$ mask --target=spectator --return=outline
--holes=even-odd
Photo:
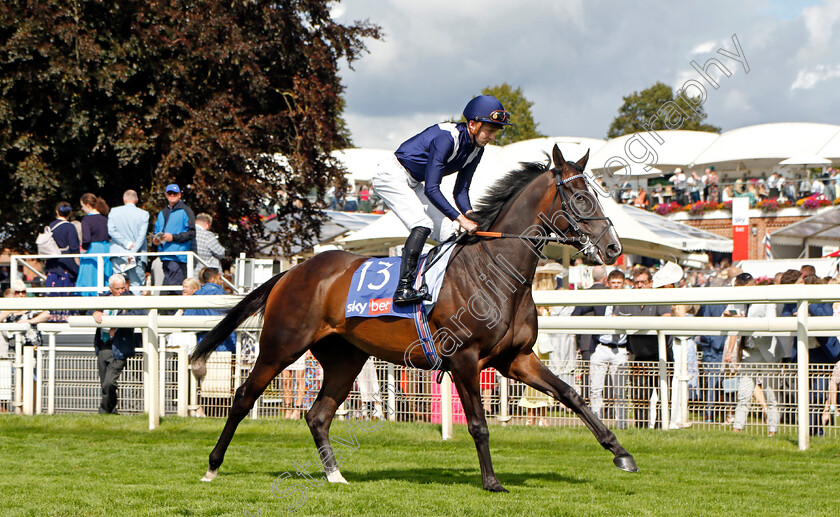
[[[767,180],[766,185],[768,190],[768,194],[770,198],[776,198],[780,197],[781,193],[780,187],[782,182],[782,178],[774,171]]]
[[[204,295],[222,295],[226,294],[222,286],[221,274],[219,270],[215,268],[203,268],[200,273],[200,279],[203,283],[200,289],[194,292],[195,296]],[[206,316],[224,315],[227,310],[219,309],[187,309],[183,311],[185,316],[195,315]],[[226,338],[216,349],[217,351],[236,352],[235,336],[235,332]],[[187,283],[186,280],[182,284],[182,293],[195,286],[191,282]],[[199,344],[206,333],[198,333],[197,338]]]
[[[689,193],[690,199],[690,203],[695,203],[700,201],[701,194],[703,187],[702,182],[696,171],[691,171],[691,175],[687,178],[686,182]]]
[[[108,232],[108,221],[109,207],[103,199],[90,193],[85,193],[80,200],[82,209],[86,214],[82,220],[82,236],[81,251],[88,254],[110,253],[110,238]],[[101,272],[98,266],[98,260],[94,258],[83,257],[80,262],[79,271],[75,287],[94,287],[98,285],[98,280],[107,281],[111,274],[111,260],[107,257],[103,257]],[[83,296],[97,296],[101,293],[95,291],[85,291],[80,293]]]
[[[659,353],[658,340],[656,335],[629,335],[628,339],[632,355],[631,364],[635,362],[635,368],[633,374],[633,386],[634,394],[631,398],[637,406],[634,411],[636,427],[646,427],[650,422],[651,428],[656,425],[650,421],[650,401],[657,378],[654,370],[650,365],[638,364],[660,360]],[[670,306],[652,305],[634,305],[618,307],[618,313],[623,316],[671,316],[671,310]],[[643,268],[633,273],[634,289],[646,289],[651,287],[651,276],[648,270]]]
[[[668,180],[673,184],[675,192],[676,202],[680,205],[686,205],[686,192],[687,180],[686,175],[682,172],[681,168],[676,168],[673,176]]]
[[[802,265],[800,269],[801,277],[804,280],[807,276],[816,276],[816,268],[812,265],[806,264]]]
[[[359,388],[362,407],[360,412],[363,419],[377,419],[382,420],[385,418],[382,411],[382,402],[380,386],[376,372],[374,358],[370,356],[363,366],[356,380]],[[307,356],[309,351],[303,355]],[[306,405],[306,400],[303,404]]]
[[[0,322],[7,323],[12,323],[29,324],[30,328],[22,332],[23,340],[22,346],[41,346],[43,342],[41,334],[35,325],[49,321],[50,317],[50,311],[36,309],[34,310],[0,311]],[[23,298],[27,297],[27,288],[25,283],[20,280],[16,280],[13,284],[8,293],[8,297]],[[11,333],[4,332],[3,337],[11,343]]]
[[[827,395],[821,422],[824,427],[829,424],[831,420],[831,416],[837,416],[837,400],[838,384],[840,384],[840,361],[838,361],[832,370],[827,391]]]
[[[702,352],[702,366],[704,383],[705,403],[704,418],[705,422],[714,422],[716,418],[715,406],[720,402],[721,384],[723,377],[723,354],[726,340],[725,336],[714,335],[716,336],[700,336],[697,344]],[[714,305],[702,305],[696,316],[703,317],[721,317],[724,313],[726,307],[724,303]],[[710,287],[726,287],[726,279],[716,277],[709,280]]]
[[[836,336],[811,338],[808,351],[808,360],[810,364],[832,364],[840,360],[840,344]],[[820,417],[818,407],[822,393],[827,392],[828,378],[821,376],[811,376],[810,397],[811,410],[810,421],[810,434],[822,436],[824,434],[823,429],[819,427]],[[809,316],[833,316],[833,308],[831,303],[808,303]],[[785,304],[782,310],[782,316],[797,316],[796,304]],[[821,284],[822,280],[813,275],[803,278],[803,283],[807,285],[816,285]],[[799,348],[793,347],[792,360],[796,362]]]
[[[719,179],[714,167],[708,168],[705,180],[708,190],[706,197],[706,201],[712,201],[716,203],[720,203],[719,186],[718,188]]]
[[[721,196],[721,201],[722,203],[726,203],[732,200],[734,196],[734,193],[731,185],[726,185],[723,190]]]
[[[134,356],[136,347],[140,345],[140,335],[132,328],[98,328],[94,340],[94,345],[96,350],[98,371],[101,385],[101,400],[99,408],[99,414],[117,414],[118,398],[117,399],[118,380],[127,363],[127,359]],[[127,282],[121,274],[114,274],[109,279],[109,291],[108,295],[117,297],[130,294]],[[97,324],[102,324],[103,316],[120,315],[142,315],[144,311],[123,309],[119,310],[110,309],[102,311],[96,310],[91,313]]]
[[[805,175],[802,179],[799,184],[798,195],[799,198],[803,198],[807,197],[811,195],[811,184],[807,170]]]
[[[795,189],[793,184],[790,180],[780,179],[781,198],[782,197],[791,202],[796,201],[797,197]]]
[[[764,179],[759,179],[757,183],[756,190],[757,199],[760,201],[766,200],[769,196],[765,183]]]
[[[582,334],[578,334],[577,340],[582,360],[589,361],[598,343],[597,336]],[[603,266],[594,266],[592,269],[592,278],[594,283],[589,289],[595,290],[608,288],[607,281],[607,269]],[[597,316],[604,316],[605,306],[576,306],[570,315],[575,316],[581,316],[591,314]]]
[[[760,385],[763,395],[758,395],[766,400],[766,416],[769,436],[775,435],[780,421],[776,395],[778,388],[778,377],[772,374],[771,368],[758,366],[767,363],[780,363],[784,357],[784,351],[774,336],[750,336],[746,338],[746,347],[736,347],[739,336],[730,336],[724,356],[724,361],[728,363],[740,362],[737,401],[733,425],[733,432],[741,432],[746,423],[752,398],[756,392],[756,387]],[[745,316],[753,318],[776,318],[776,304],[750,304],[746,309]],[[736,277],[735,286],[755,286],[755,280],[746,272]],[[743,315],[738,308],[735,315]]]
[[[186,252],[191,250],[196,235],[195,218],[193,211],[181,201],[181,188],[176,184],[168,184],[165,190],[167,204],[158,214],[154,228],[153,244],[157,245],[160,252]],[[177,255],[161,255],[164,279],[163,285],[181,285],[187,274],[187,255],[179,254]]]
[[[80,252],[80,242],[75,227],[69,221],[72,210],[71,205],[65,201],[61,201],[55,206],[56,219],[48,225],[52,230],[54,239],[62,254],[75,254]],[[78,259],[74,258],[55,258],[46,260],[45,269],[46,274],[45,287],[52,288],[65,288],[75,286],[79,270]],[[69,311],[57,311],[52,316],[54,321],[65,321]],[[47,296],[68,296],[70,292],[51,293]]]
[[[210,231],[213,220],[211,216],[205,213],[199,213],[195,219],[195,228],[196,254],[203,260],[206,267],[215,268],[221,271],[221,260],[225,255],[225,249],[219,242],[217,236]]]
[[[123,195],[123,205],[112,209],[108,215],[107,224],[108,233],[111,240],[111,252],[125,252],[126,256],[119,256],[111,257],[113,270],[123,275],[137,294],[145,283],[145,276],[147,259],[143,257],[135,257],[133,253],[142,253],[147,251],[147,236],[149,228],[149,213],[137,207],[138,196],[135,190],[126,190]]]
[[[366,186],[362,186],[359,192],[359,211],[369,213],[371,210],[370,189]]]
[[[603,395],[606,374],[609,371],[615,393],[616,421],[619,429],[627,429],[627,411],[625,387],[627,374],[626,369],[629,357],[626,334],[603,334],[598,337],[598,343],[590,359],[590,405],[593,412],[600,418],[602,417]],[[607,277],[607,284],[610,289],[624,289],[624,274],[618,270],[612,270]],[[617,315],[616,306],[605,306],[604,311],[604,316],[609,317]]]
[[[688,391],[697,385],[697,363],[696,344],[690,336],[675,336],[672,345],[674,368],[672,379],[670,425],[670,429],[680,429],[692,426],[688,421],[688,414],[683,412],[683,406],[687,407]],[[684,273],[681,267],[673,262],[668,262],[652,276],[652,288],[676,288],[683,279]],[[679,317],[686,317],[693,316],[695,312],[694,306],[674,305],[671,309],[673,315]],[[688,390],[683,390],[680,380],[684,370],[688,375]],[[682,364],[685,359],[685,366]]]
[[[647,197],[647,193],[644,188],[640,188],[639,193],[636,197],[633,203],[634,206],[644,209],[648,209],[649,201]]]

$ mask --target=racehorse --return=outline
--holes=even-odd
[[[418,338],[414,320],[394,317],[371,318],[345,317],[345,304],[354,271],[368,258],[342,251],[330,251],[315,256],[278,275],[248,294],[206,335],[191,356],[192,369],[202,376],[207,358],[220,342],[250,316],[262,310],[264,318],[259,355],[250,376],[236,391],[227,422],[209,458],[209,468],[202,481],[212,481],[216,476],[237,427],[270,382],[309,349],[323,368],[323,385],[306,417],[329,482],[344,482],[330,445],[329,430],[337,408],[345,400],[366,359],[371,355],[396,364],[449,371],[456,385],[478,453],[483,489],[507,492],[496,477],[490,458],[489,434],[480,395],[479,375],[483,369],[493,367],[504,376],[524,383],[559,400],[580,417],[603,447],[614,454],[613,462],[620,470],[638,472],[635,461],[576,391],[549,371],[532,351],[537,335],[537,312],[530,288],[543,246],[548,240],[561,240],[574,245],[590,264],[612,264],[622,251],[611,221],[605,216],[584,172],[589,152],[576,163],[565,160],[556,144],[553,150],[554,163],[531,163],[499,180],[470,216],[489,237],[468,236],[455,246],[436,305],[429,316],[429,328],[434,332],[439,364],[431,364],[419,346],[409,347]]]

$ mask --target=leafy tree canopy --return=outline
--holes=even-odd
[[[659,82],[640,92],[634,92],[630,95],[623,98],[624,102],[608,130],[607,137],[612,138],[628,134],[652,130],[676,129],[713,132],[720,132],[720,128],[702,122],[708,117],[701,102],[697,97],[686,96],[675,94],[670,86]]]
[[[36,230],[53,219],[55,203],[65,199],[78,208],[79,195],[89,191],[104,197],[112,206],[121,204],[122,191],[131,188],[141,193],[141,205],[154,215],[163,205],[163,186],[174,181],[185,190],[184,201],[196,211],[215,215],[222,238],[235,250],[252,252],[264,229],[260,214],[275,206],[280,230],[267,238],[285,252],[297,244],[309,244],[317,238],[321,223],[320,201],[330,184],[343,185],[343,171],[328,153],[349,144],[341,127],[342,88],[337,71],[338,60],[356,61],[365,50],[364,38],[381,38],[380,28],[366,21],[344,26],[331,20],[327,0],[5,0],[0,3],[0,135],[0,238],[5,246],[32,250]]]

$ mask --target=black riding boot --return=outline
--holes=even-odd
[[[403,249],[400,272],[400,279],[395,293],[393,297],[393,303],[396,305],[402,305],[415,303],[424,299],[428,295],[424,292],[415,290],[413,286],[416,270],[420,253],[431,230],[424,227],[416,227],[411,229],[411,232]]]

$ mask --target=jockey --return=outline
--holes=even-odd
[[[469,196],[469,186],[486,145],[494,140],[499,130],[509,124],[510,116],[499,100],[489,94],[472,98],[463,111],[464,123],[439,123],[428,128],[403,143],[388,162],[381,164],[372,181],[373,189],[411,231],[403,249],[399,283],[393,298],[394,304],[409,304],[424,299],[426,293],[413,289],[412,285],[420,253],[428,237],[440,241],[454,230],[453,221],[469,233],[474,233],[479,226],[467,216],[472,212]],[[453,195],[458,209],[451,206],[440,190],[442,177],[457,173]]]

